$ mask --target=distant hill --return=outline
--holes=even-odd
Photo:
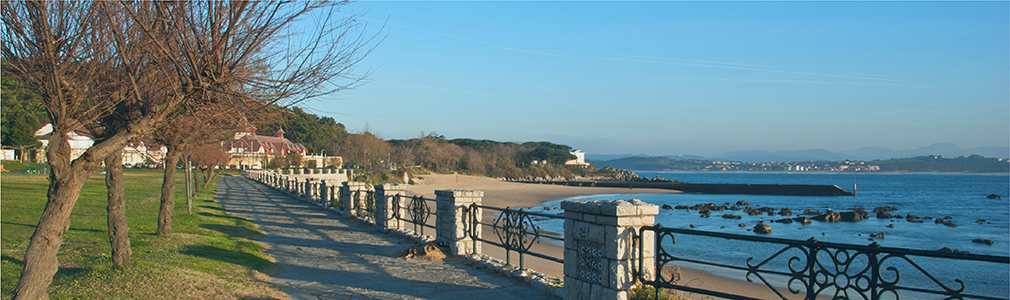
[[[651,157],[651,155],[641,154],[591,154],[587,153],[586,156],[587,161],[604,161],[613,160],[630,157]],[[708,160],[708,158],[700,156],[692,155],[669,155],[660,157],[666,157],[675,160]]]
[[[839,161],[769,162],[734,162],[692,159],[683,160],[666,157],[659,157],[637,156],[604,161],[590,161],[598,167],[611,167],[639,171],[761,171],[766,172],[789,171],[797,171],[799,166],[804,171],[861,172],[873,172],[877,171],[892,172],[1010,172],[1010,160],[995,158],[986,158],[978,155],[962,156],[951,158],[940,156],[933,155],[907,158],[866,161]]]
[[[702,170],[711,164],[709,160],[687,159],[676,159],[669,157],[633,156],[610,160],[588,160],[590,163],[602,168],[602,167],[609,166],[621,169],[629,170],[648,171],[677,170]]]
[[[854,157],[837,153],[822,149],[817,149],[813,150],[793,151],[790,150],[772,151],[743,151],[729,152],[715,157],[716,160],[750,162],[789,162],[812,161],[832,161],[855,160]]]
[[[1010,172],[1010,164],[1005,160],[994,158],[987,158],[977,155],[964,157],[948,158],[933,156],[927,156],[866,162],[870,164],[879,166],[881,171],[925,172]]]
[[[993,158],[1010,158],[1010,147],[982,147],[967,149],[963,149],[952,143],[936,143],[929,146],[913,149],[896,150],[880,147],[865,147],[855,150],[849,150],[838,153],[822,149],[798,151],[743,151],[729,152],[713,158],[719,160],[750,162],[790,162],[813,161],[838,161],[843,160],[864,161],[936,155],[951,157],[978,155]]]

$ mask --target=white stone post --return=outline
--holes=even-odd
[[[344,200],[342,204],[343,206],[343,214],[346,216],[359,216],[358,209],[361,209],[365,199],[367,190],[367,184],[363,182],[344,182],[342,191]],[[354,196],[357,192],[357,197]]]
[[[560,205],[565,211],[564,235],[565,241],[564,267],[566,300],[613,299],[629,299],[628,291],[635,283],[634,273],[639,263],[639,253],[634,238],[642,226],[653,225],[660,206],[643,202],[636,199],[631,201],[617,200],[565,201]],[[643,252],[644,261],[650,262],[654,256],[654,236],[646,233],[643,237]],[[646,278],[650,278],[654,272],[654,264],[648,263],[643,268]]]
[[[484,191],[464,190],[436,190],[436,240],[449,246],[451,254],[457,255],[476,254],[481,253],[481,243],[467,235],[467,226],[472,226],[475,230],[475,235],[480,238],[481,230],[480,222],[482,209],[478,208],[474,212],[469,212],[471,204],[481,205]],[[469,224],[473,219],[467,220],[467,213],[473,213],[477,224]]]
[[[403,220],[394,218],[394,213],[399,210],[398,215],[402,218],[406,215],[405,203],[402,202],[409,198],[401,197],[406,195],[405,186],[400,184],[384,184],[375,186],[375,218],[376,226],[383,230],[403,228]],[[394,207],[394,199],[400,195],[400,202],[398,207]]]

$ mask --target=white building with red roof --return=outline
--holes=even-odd
[[[164,146],[150,138],[144,138],[130,143],[125,146],[123,150],[123,164],[126,165],[136,166],[148,163],[158,164],[162,163],[167,151]],[[95,143],[95,137],[93,133],[84,126],[75,120],[71,119],[70,124],[72,129],[68,132],[68,142],[71,148],[71,159],[76,159],[81,155]],[[46,157],[44,151],[52,137],[53,131],[53,127],[51,123],[47,123],[35,131],[35,134],[42,144],[41,151],[36,151],[35,159],[39,162],[46,162]]]
[[[93,145],[95,141],[95,137],[93,133],[77,121],[72,119],[69,120],[70,130],[67,134],[68,138],[67,140],[71,148],[71,160],[75,159],[82,155],[85,151]],[[34,133],[43,146],[39,149],[44,149],[48,146],[53,134],[53,127],[51,123],[46,123]],[[45,162],[46,158],[44,151],[37,151],[36,161]]]
[[[257,128],[253,125],[243,116],[235,130],[235,135],[233,139],[222,143],[222,149],[232,155],[232,159],[229,163],[229,168],[252,169],[263,169],[269,160],[271,158],[278,155],[285,156],[292,152],[296,152],[304,156],[308,155],[308,149],[301,144],[292,142],[284,137],[283,128],[277,131],[277,136],[266,136],[256,135]]]

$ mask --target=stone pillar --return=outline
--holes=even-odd
[[[464,190],[436,190],[436,240],[449,246],[451,254],[457,255],[476,254],[481,253],[481,243],[467,236],[467,225],[472,225],[466,218],[468,213],[475,213],[477,223],[481,222],[481,214],[482,210],[478,207],[475,212],[469,212],[471,204],[481,205],[484,191]],[[476,236],[480,237],[481,226],[474,226]]]
[[[359,215],[357,211],[363,203],[366,196],[367,188],[367,184],[363,182],[344,182],[342,190],[344,202],[343,204],[343,214],[346,216],[357,216]],[[355,193],[359,193],[356,198]]]
[[[312,202],[319,202],[319,182],[314,180],[311,183],[310,193],[310,197],[309,197]]]
[[[375,218],[376,226],[381,229],[398,229],[403,228],[403,221],[398,219],[394,218],[394,213],[399,209],[399,216],[404,217],[406,213],[405,205],[402,201],[406,201],[407,197],[400,197],[400,202],[398,207],[394,206],[394,199],[398,196],[402,196],[406,195],[405,186],[400,184],[384,184],[375,186]]]
[[[618,200],[565,201],[560,205],[565,211],[564,235],[565,239],[564,270],[565,280],[566,300],[585,299],[629,299],[628,290],[634,285],[639,253],[634,238],[642,226],[655,224],[655,216],[660,211],[658,206],[635,199],[630,201]],[[654,236],[648,234],[643,237],[643,255],[648,262],[654,256]],[[654,273],[654,264],[646,264],[642,270],[649,279]]]
[[[324,207],[328,207],[330,202],[329,198],[331,194],[328,189],[327,182],[324,180],[320,180],[319,189],[319,201],[323,206]]]

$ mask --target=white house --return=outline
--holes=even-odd
[[[152,139],[142,139],[142,140],[130,143],[124,148],[123,159],[123,165],[128,164],[135,165],[142,164],[147,162],[162,163],[164,158],[167,154],[167,147],[164,146]]]
[[[70,120],[70,126],[71,130],[68,134],[68,142],[71,148],[71,159],[76,159],[94,144],[94,135],[76,120]],[[35,131],[35,133],[42,145],[41,149],[45,149],[52,137],[53,127],[51,123],[47,123]],[[46,160],[45,153],[41,151],[36,159],[41,162]]]
[[[586,167],[590,166],[590,164],[585,161],[585,152],[582,151],[578,149],[569,152],[577,158],[573,160],[566,161],[565,165],[570,165]]]
[[[149,138],[146,138],[139,141],[130,143],[125,146],[123,152],[123,164],[128,164],[135,165],[147,162],[161,163],[167,153],[167,148]],[[72,129],[68,134],[68,142],[71,147],[71,159],[76,159],[81,155],[95,143],[94,136],[89,130],[75,120],[70,120]],[[45,149],[52,137],[53,128],[51,123],[47,123],[35,131],[35,133],[42,145],[41,149]],[[37,151],[36,161],[45,162],[46,158],[44,151]]]

